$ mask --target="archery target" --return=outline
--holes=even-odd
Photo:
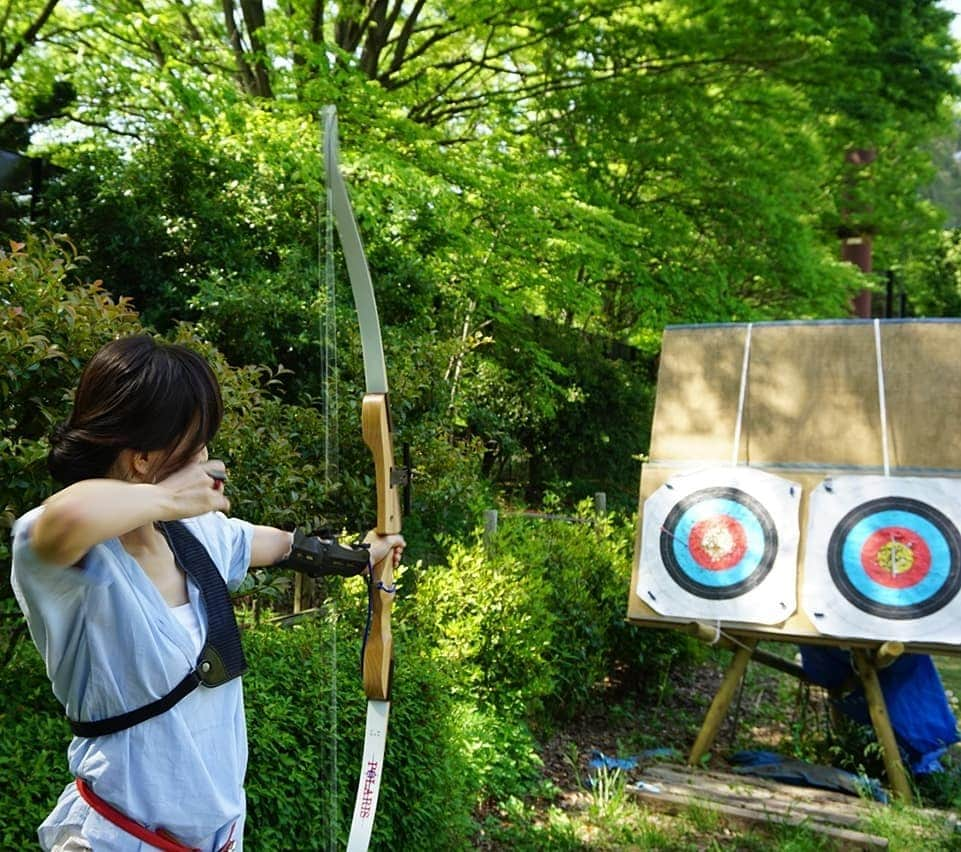
[[[961,615],[961,537],[957,507],[961,498],[961,481],[941,478],[841,477],[823,482],[811,495],[802,601],[805,612],[821,633],[852,638],[957,642],[961,635],[958,620]]]
[[[781,622],[796,610],[796,564],[800,485],[755,469],[731,467],[707,470],[673,477],[644,502],[638,595],[661,615],[770,624]]]

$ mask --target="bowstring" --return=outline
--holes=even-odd
[[[332,207],[332,188],[325,182],[323,209],[318,211],[318,276],[323,276],[318,330],[322,343],[323,417],[324,437],[324,476],[325,494],[331,494],[331,483],[336,480],[339,464],[339,422],[336,299],[336,278],[334,260],[334,225]],[[330,629],[330,662],[331,666],[328,728],[330,733],[330,780],[327,848],[332,852],[338,849],[339,823],[338,742],[338,612],[335,595],[328,597],[328,618]],[[320,149],[323,158],[324,123],[322,119],[319,123]]]

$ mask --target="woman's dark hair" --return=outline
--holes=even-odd
[[[180,345],[160,343],[145,334],[117,339],[103,346],[91,359],[82,372],[70,417],[53,435],[47,465],[52,476],[65,486],[84,479],[106,476],[122,449],[139,451],[168,450],[170,454],[163,467],[172,471],[182,465],[214,437],[221,423],[223,406],[219,385],[208,363],[203,357]]]

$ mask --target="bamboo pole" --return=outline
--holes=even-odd
[[[730,634],[716,630],[714,626],[701,622],[693,622],[685,628],[688,633],[704,643],[718,646],[726,650],[734,651],[743,640],[735,638]],[[800,665],[759,648],[755,647],[751,660],[783,672],[796,678],[803,683],[816,685],[808,676]]]
[[[903,642],[891,640],[883,643],[878,650],[875,656],[875,666],[877,670],[885,668],[895,662],[904,652],[905,648]]]

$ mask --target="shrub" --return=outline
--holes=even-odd
[[[51,484],[46,472],[47,437],[53,425],[64,418],[83,363],[102,345],[117,335],[141,331],[137,316],[125,299],[114,301],[98,280],[91,283],[72,283],[71,277],[82,260],[67,239],[56,237],[45,240],[31,236],[25,243],[11,243],[9,250],[0,250],[0,311],[4,315],[0,333],[0,402],[0,502],[6,522],[49,495]],[[7,542],[0,542],[0,563],[9,561]]]
[[[412,598],[413,617],[422,632],[431,636],[437,664],[460,669],[458,689],[498,708],[540,724],[568,719],[585,709],[615,674],[633,682],[655,673],[686,646],[683,638],[630,627],[625,621],[634,522],[625,516],[592,517],[588,500],[579,507],[581,523],[509,517],[503,520],[493,541],[486,546],[477,535],[473,542],[451,544],[447,567],[431,569],[420,578]]]
[[[9,665],[0,669],[0,725],[4,729],[0,741],[0,821],[0,849],[24,849],[37,847],[36,829],[53,807],[63,789],[71,780],[67,767],[66,752],[71,735],[61,707],[53,695],[39,656],[31,645],[22,642],[13,652]]]
[[[247,840],[252,849],[283,852],[293,848],[326,848],[335,819],[338,833],[333,848],[342,848],[346,843],[360,770],[366,707],[357,666],[359,644],[357,630],[346,628],[347,614],[336,631],[330,619],[305,621],[290,629],[265,626],[246,632],[245,641],[252,670],[244,677],[251,756],[247,782],[249,809]],[[469,816],[479,794],[479,772],[472,770],[469,740],[459,722],[461,716],[451,697],[450,673],[430,666],[426,653],[405,642],[398,647],[382,789],[374,829],[374,845],[380,849],[465,849],[472,826]],[[337,690],[331,690],[333,647],[338,663]]]

